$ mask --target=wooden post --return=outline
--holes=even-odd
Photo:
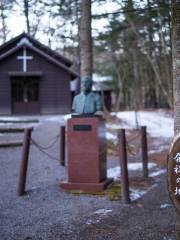
[[[121,195],[123,203],[130,203],[129,190],[129,183],[128,174],[127,159],[126,142],[125,129],[120,129],[118,133],[119,145],[119,154],[120,158],[121,174]]]
[[[65,126],[61,126],[60,129],[60,165],[65,166]]]
[[[28,128],[24,130],[24,138],[22,152],[22,156],[20,170],[19,180],[18,189],[18,196],[20,196],[24,194],[25,193],[25,189],[26,179],[28,165],[29,151],[30,147],[31,133],[33,129],[34,128]]]
[[[143,178],[148,178],[148,152],[147,141],[146,126],[142,126],[141,129],[141,139],[142,155],[142,160],[143,174]]]

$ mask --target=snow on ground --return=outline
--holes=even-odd
[[[161,204],[160,207],[162,209],[169,207],[173,206],[172,205],[167,203],[163,204]]]
[[[147,193],[147,190],[142,190],[130,188],[130,197],[131,201],[134,201],[140,198]]]
[[[130,188],[130,197],[131,201],[134,201],[140,198],[144,195],[150,190],[157,186],[157,184],[155,184],[150,187],[151,188],[143,189],[143,190],[135,188],[136,187]],[[149,177],[156,177],[166,172],[166,169],[159,169],[155,163],[151,162],[152,163],[148,163],[148,167],[149,171],[151,168],[152,172],[149,175]],[[107,174],[108,178],[113,178],[115,181],[119,179],[120,178],[121,170],[119,166],[117,166],[112,168],[111,168],[107,170]],[[142,169],[142,163],[128,163],[128,170],[131,171],[141,171]]]
[[[153,185],[149,188],[146,190],[141,190],[134,188],[130,188],[130,197],[131,201],[135,201],[140,198],[148,192],[154,188],[158,186],[158,184],[155,184]]]
[[[153,137],[162,137],[169,138],[173,136],[173,118],[169,116],[162,110],[158,110],[154,111],[139,111],[138,114],[138,121],[140,126],[144,125],[147,126],[147,130],[149,134]],[[16,124],[16,121],[25,120],[32,120],[36,119],[39,120],[39,124],[42,124],[44,122],[52,121],[64,124],[68,121],[66,120],[71,117],[71,113],[66,115],[52,115],[30,116],[0,116],[0,121],[12,121]],[[116,115],[122,122],[121,124],[109,123],[106,124],[107,128],[114,130],[121,128],[131,129],[136,127],[135,120],[135,112],[133,111],[121,111],[123,112],[111,113],[112,115]],[[115,141],[116,137],[114,134],[108,132],[107,135],[107,139],[114,141]],[[2,125],[6,125],[6,123],[0,123]]]
[[[116,135],[111,133],[107,131],[106,134],[106,138],[111,141],[116,142],[117,140],[117,136]]]
[[[166,172],[168,170],[164,169],[160,169],[162,170],[159,170],[155,172],[150,173],[149,176],[151,177],[155,177],[160,175]]]
[[[157,143],[156,146],[157,144],[157,149],[151,150],[148,151],[149,154],[155,154],[160,153],[165,150],[168,150],[170,146],[169,144],[164,144],[160,145],[158,141]]]
[[[43,116],[43,118],[39,119],[41,123],[42,122],[47,122],[48,121],[62,123],[66,123],[69,118],[71,118],[71,114],[66,114],[68,115],[57,115],[47,116]]]
[[[86,224],[89,225],[99,223],[103,217],[107,216],[108,214],[112,212],[112,210],[110,209],[99,209],[94,212],[92,217],[86,221]]]
[[[114,180],[116,180],[120,178],[120,174],[121,170],[120,171],[120,166],[115,166],[117,167],[110,168],[107,170],[107,174],[108,178],[114,178]],[[134,163],[128,163],[128,170],[131,171],[141,171],[142,169],[142,163],[138,162]],[[158,165],[152,162],[150,163],[148,163],[148,169],[151,169],[156,167]],[[155,172],[154,173],[155,175]]]
[[[37,128],[45,123],[50,122],[54,122],[58,123],[62,125],[66,125],[67,120],[71,117],[71,114],[66,114],[68,115],[50,115],[32,116],[28,116],[14,117],[4,116],[0,116],[0,127],[11,127],[15,128],[16,127],[20,127],[22,128],[33,127],[34,129],[38,129]],[[34,122],[34,120],[37,120],[37,122]],[[24,122],[21,122],[22,121]]]
[[[95,210],[94,214],[100,214],[105,216],[106,215],[111,212],[113,211],[110,209],[100,209],[96,211]]]
[[[162,110],[157,110],[159,111],[139,111],[138,114],[138,121],[140,126],[147,126],[147,132],[153,137],[160,137],[169,138],[173,137],[174,131],[174,122],[172,117],[166,115]],[[133,111],[122,111],[124,112],[113,113],[113,115],[117,114],[116,115],[119,119],[123,121],[122,125],[120,127],[126,128],[127,129],[134,128],[136,127],[135,118],[135,112]],[[114,124],[113,127],[114,129]]]

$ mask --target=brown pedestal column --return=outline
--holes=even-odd
[[[61,187],[69,190],[74,189],[86,191],[100,191],[106,188],[108,184],[112,182],[112,179],[107,179],[106,159],[106,147],[105,128],[105,124],[103,119],[96,117],[87,117],[83,118],[79,117],[68,119],[67,134],[67,143],[68,165],[68,182],[64,183],[61,183]]]

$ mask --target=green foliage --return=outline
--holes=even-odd
[[[109,200],[114,201],[119,200],[121,199],[120,190],[121,192],[121,187],[119,182],[115,182],[111,184],[106,190],[98,192],[88,191],[75,190],[71,190],[69,191],[70,193],[78,196],[81,195],[91,195],[99,197],[108,196]]]

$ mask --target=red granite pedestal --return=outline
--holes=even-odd
[[[69,190],[97,191],[101,191],[105,189],[112,181],[112,179],[107,179],[106,170],[106,149],[105,128],[105,124],[103,119],[96,117],[76,117],[68,120],[67,133],[67,143],[68,165],[68,181],[60,184],[62,188]]]

